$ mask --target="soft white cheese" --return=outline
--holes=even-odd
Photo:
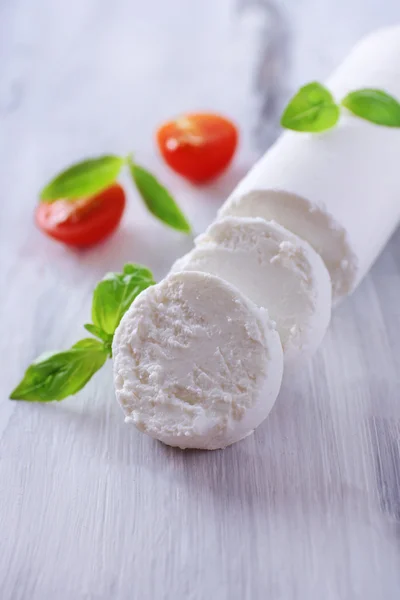
[[[286,132],[249,173],[233,192],[220,211],[219,216],[257,216],[276,221],[309,242],[325,261],[331,276],[334,296],[337,300],[351,292],[366,273],[388,240],[400,220],[400,181],[399,177],[400,135],[398,129],[376,125],[346,113],[344,108],[339,124],[334,129],[320,134]],[[365,87],[380,88],[400,99],[400,26],[377,31],[360,42],[328,81],[327,85],[339,102],[349,91]]]
[[[233,287],[218,277],[198,272],[183,272],[170,275],[158,284],[143,291],[124,316],[115,334],[113,343],[114,379],[117,398],[126,416],[126,421],[135,425],[138,429],[167,444],[184,448],[216,449],[225,447],[249,435],[266,418],[274,403],[280,388],[283,368],[283,357],[280,339],[265,309],[259,308]]]
[[[260,307],[267,308],[270,316],[276,323],[283,347],[285,364],[293,364],[308,358],[320,344],[329,324],[331,311],[331,286],[329,274],[320,256],[312,249],[310,245],[274,222],[268,222],[260,218],[246,218],[228,217],[211,225],[206,232],[195,240],[196,247],[173,265],[172,272],[188,270],[206,272],[219,276],[233,285]]]
[[[334,299],[339,299],[352,291],[365,274],[387,241],[400,219],[398,158],[400,154],[399,129],[378,126],[344,113],[337,128],[323,134],[285,133],[236,188],[219,213],[219,221],[197,240],[195,249],[174,266],[174,272],[158,284],[140,294],[123,318],[113,340],[114,374],[116,394],[130,424],[167,444],[184,448],[220,449],[249,435],[268,415],[280,389],[284,361],[280,336],[285,350],[285,364],[295,362],[318,347],[328,324],[331,307],[329,277],[319,255],[329,271]],[[339,101],[348,91],[364,87],[382,88],[400,99],[400,27],[379,31],[360,42],[327,84]]]

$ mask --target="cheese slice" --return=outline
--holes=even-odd
[[[217,449],[225,447],[249,435],[266,418],[274,403],[280,388],[283,368],[283,355],[279,337],[265,309],[259,308],[232,286],[216,276],[197,272],[181,272],[167,276],[164,280],[141,293],[124,316],[115,334],[113,344],[114,379],[117,398],[126,416],[126,422],[134,424],[138,429],[169,445],[185,448]]]
[[[270,316],[276,323],[283,347],[285,364],[296,364],[311,356],[320,344],[329,324],[331,312],[331,284],[328,272],[320,256],[312,249],[310,245],[274,222],[268,222],[260,218],[247,218],[227,217],[211,225],[205,233],[197,238],[195,248],[173,265],[172,272],[188,270],[206,272],[219,276],[233,285],[260,307],[267,308]]]

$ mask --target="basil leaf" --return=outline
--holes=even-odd
[[[400,103],[393,97],[382,90],[365,88],[351,92],[342,100],[342,104],[355,115],[361,118],[376,124],[391,127],[400,127]]]
[[[151,271],[146,267],[142,265],[131,263],[126,263],[123,268],[122,273],[124,275],[134,275],[140,277],[153,281],[153,275]]]
[[[128,309],[135,298],[145,289],[155,283],[151,271],[141,265],[127,264],[124,268],[122,273],[109,273],[105,277],[96,287],[93,295],[92,312],[92,319],[95,326],[107,334],[113,335],[123,315]]]
[[[335,102],[331,93],[324,86],[317,82],[312,82],[302,87],[290,101],[285,109],[281,118],[281,125],[285,128],[297,131],[308,132],[322,132],[334,126],[338,122],[340,110],[339,107]]]
[[[93,195],[112,185],[116,180],[125,161],[122,157],[107,155],[96,158],[83,161],[68,168],[53,179],[42,191],[40,195],[41,201],[50,203],[60,198],[75,199],[85,196]]]
[[[12,399],[43,402],[58,401],[78,392],[103,365],[107,358],[108,352],[103,343],[93,339],[84,339],[77,343],[69,350],[56,353],[47,353],[41,356],[29,366],[22,380],[9,397]]]
[[[90,333],[98,338],[104,342],[104,346],[106,349],[110,358],[112,358],[112,347],[113,335],[109,334],[105,332],[101,329],[92,324],[84,324],[84,328]]]
[[[190,233],[191,227],[181,210],[169,192],[149,171],[129,160],[129,165],[132,178],[141,196],[150,212],[164,223],[177,230],[186,233]]]
[[[113,336],[112,335],[105,332],[98,327],[92,324],[85,324],[84,327],[87,331],[107,344],[111,343],[112,341]]]

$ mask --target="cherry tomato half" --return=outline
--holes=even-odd
[[[111,234],[119,224],[125,208],[125,194],[123,188],[118,184],[113,184],[112,186],[93,196],[72,201],[61,199],[51,203],[40,202],[37,207],[35,215],[36,224],[46,234],[53,238],[70,246],[79,247],[87,247],[101,241]]]
[[[203,183],[217,177],[228,167],[236,150],[238,139],[238,131],[235,125],[229,120],[219,115],[208,113],[194,113],[184,115],[161,126],[157,132],[157,141],[161,154],[169,166],[175,171],[184,177],[195,183]]]

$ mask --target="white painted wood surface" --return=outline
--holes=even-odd
[[[76,397],[51,405],[12,403],[6,398],[29,362],[43,350],[65,347],[83,334],[81,325],[88,320],[92,287],[104,272],[131,260],[148,264],[159,278],[191,243],[149,218],[133,193],[123,227],[109,242],[87,253],[71,252],[43,237],[31,223],[38,188],[58,169],[79,158],[108,151],[135,151],[137,158],[156,171],[177,196],[199,231],[208,223],[235,182],[275,134],[277,117],[287,94],[304,81],[324,77],[360,35],[376,27],[400,20],[398,0],[287,0],[274,6],[267,0],[146,0],[70,0],[2,0],[0,4],[0,42],[1,298],[0,505],[0,600],[190,600],[394,600],[400,597],[400,241],[399,230],[359,290],[337,309],[324,345],[311,364],[285,385],[270,418],[253,436],[221,453],[183,452],[167,448],[125,426],[113,393],[110,364]],[[243,132],[242,150],[231,172],[210,188],[195,189],[171,174],[156,156],[152,135],[157,123],[183,109],[209,108],[223,111],[237,120]]]

